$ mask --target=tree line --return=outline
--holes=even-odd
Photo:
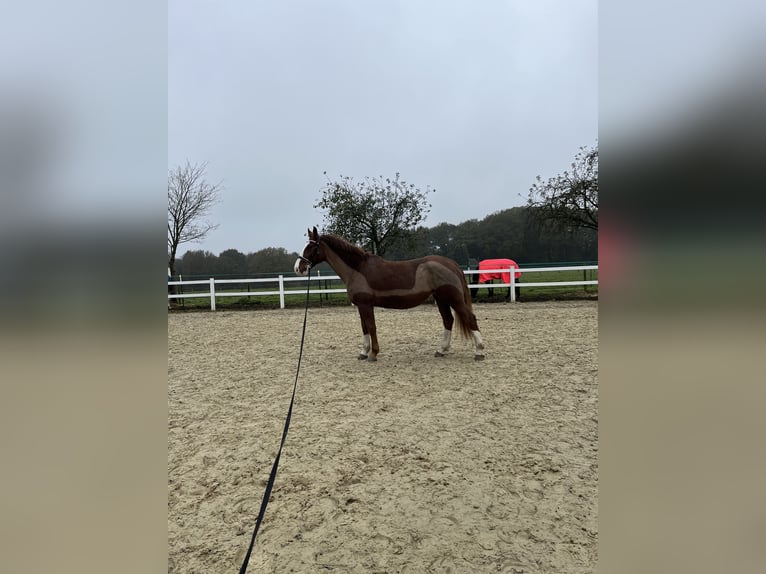
[[[581,148],[567,171],[544,180],[539,176],[529,190],[526,205],[496,212],[480,220],[472,219],[459,224],[442,223],[430,228],[422,225],[431,207],[428,195],[437,191],[428,187],[424,190],[403,180],[397,172],[394,178],[368,177],[358,180],[342,175],[336,180],[328,178],[314,207],[324,211],[324,233],[335,233],[373,253],[392,259],[409,259],[434,254],[450,257],[464,267],[476,268],[480,259],[509,258],[523,266],[559,262],[597,261],[598,255],[598,146]],[[192,165],[187,161],[186,165],[168,173],[168,262],[171,275],[204,275],[248,276],[289,272],[298,254],[279,247],[270,247],[247,255],[235,249],[228,249],[217,255],[204,250],[188,251],[177,262],[175,254],[180,243],[199,240],[215,226],[203,219],[219,200],[221,184],[210,185],[205,178],[205,166]]]
[[[438,254],[452,258],[464,267],[475,267],[477,261],[493,258],[510,258],[522,265],[582,261],[596,261],[598,256],[597,230],[556,226],[537,218],[530,207],[515,207],[491,214],[480,220],[472,219],[459,224],[442,223],[430,228],[419,227],[413,234],[411,243],[392,247],[387,256],[396,259]]]
[[[459,224],[441,223],[433,227],[419,226],[405,239],[388,248],[386,259],[405,259],[437,254],[452,258],[465,268],[475,268],[479,260],[491,258],[511,258],[521,265],[531,265],[564,262],[597,261],[597,230],[579,227],[571,228],[553,226],[533,216],[531,207],[511,208],[494,213],[480,220],[472,219]],[[189,250],[176,262],[175,273],[187,276],[217,276],[248,277],[291,272],[298,254],[281,247],[269,247],[258,251],[245,254],[235,249],[228,249],[217,255],[205,250]],[[333,274],[329,267],[319,267],[322,273]]]

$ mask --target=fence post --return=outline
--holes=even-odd
[[[510,301],[515,304],[516,301],[515,286],[515,270],[512,266],[510,269]]]
[[[280,308],[283,309],[285,308],[285,297],[283,275],[279,274],[279,280],[280,302]]]
[[[209,280],[210,284],[210,294],[211,306],[211,310],[214,311],[216,310],[215,293],[215,279],[211,277]]]

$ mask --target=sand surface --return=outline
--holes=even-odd
[[[248,572],[425,573],[582,573],[596,570],[597,528],[597,305],[594,301],[474,305],[488,358],[476,363],[469,342],[455,336],[450,356],[434,358],[443,331],[438,311],[430,304],[406,311],[375,309],[381,350],[377,364],[356,360],[362,341],[359,318],[354,307],[313,308],[309,311],[306,341],[295,408],[274,491],[250,563]],[[245,553],[281,435],[296,369],[303,310],[176,313],[169,315],[168,405],[168,509],[169,573],[237,573]]]

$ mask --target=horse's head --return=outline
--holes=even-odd
[[[315,226],[312,230],[308,230],[308,241],[300,257],[295,261],[294,268],[296,274],[305,276],[310,268],[326,260],[324,250],[319,241],[319,235]]]

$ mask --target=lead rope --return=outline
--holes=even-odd
[[[307,315],[309,304],[309,296],[311,272],[311,265],[309,265],[306,292],[306,300],[301,340],[300,348],[295,378],[294,385],[280,444],[268,481],[249,546],[238,574],[246,574],[248,563],[266,510],[275,480],[282,451],[288,433],[296,392],[304,344],[307,319]]]

